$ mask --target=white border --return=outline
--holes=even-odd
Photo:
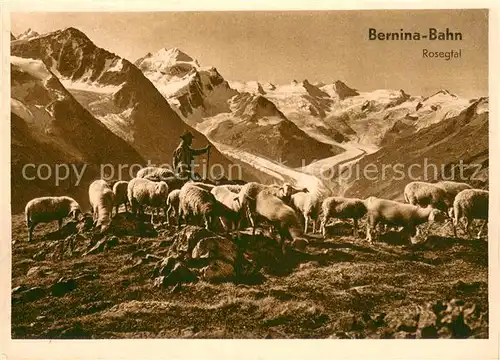
[[[490,82],[490,214],[489,235],[489,254],[490,338],[486,340],[231,340],[84,340],[80,341],[64,340],[10,340],[10,269],[11,265],[10,232],[10,177],[0,176],[0,196],[1,228],[4,232],[0,240],[0,345],[0,359],[116,359],[145,359],[154,358],[187,359],[211,358],[215,360],[230,359],[306,359],[404,359],[499,359],[499,280],[498,265],[500,256],[498,243],[499,237],[498,218],[500,207],[498,183],[499,163],[495,161],[499,153],[499,127],[498,123],[499,103],[499,32],[500,14],[498,1],[465,0],[445,1],[356,1],[346,2],[294,0],[282,1],[259,0],[233,1],[213,0],[203,4],[201,0],[137,1],[18,1],[0,5],[2,20],[1,34],[2,70],[2,80],[0,133],[2,137],[0,155],[6,173],[10,173],[10,64],[8,56],[10,52],[10,11],[137,11],[242,10],[317,10],[380,9],[433,9],[490,8],[489,76]]]

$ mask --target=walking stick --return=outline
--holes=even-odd
[[[207,154],[207,167],[205,179],[208,179],[208,172],[210,161],[210,155],[211,149],[209,146]]]

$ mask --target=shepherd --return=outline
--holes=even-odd
[[[173,164],[175,171],[179,174],[184,174],[188,173],[192,174],[192,166],[194,162],[194,157],[205,153],[210,154],[211,145],[210,144],[203,148],[199,149],[195,149],[191,148],[193,138],[193,134],[189,131],[187,131],[179,137],[182,139],[178,147],[174,150],[173,157]],[[207,168],[209,165],[207,159]]]

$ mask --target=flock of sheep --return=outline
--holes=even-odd
[[[270,224],[280,237],[280,244],[284,252],[285,242],[301,239],[308,230],[311,221],[313,233],[319,230],[325,236],[325,227],[330,219],[353,219],[355,236],[358,231],[358,221],[366,215],[367,221],[366,241],[372,242],[374,232],[379,224],[400,227],[412,237],[418,234],[418,225],[427,222],[441,222],[452,218],[454,234],[461,219],[465,219],[465,230],[470,236],[469,227],[473,219],[485,220],[478,236],[480,236],[488,217],[488,191],[475,189],[467,184],[448,181],[434,183],[410,182],[404,190],[405,203],[373,197],[361,199],[338,197],[325,197],[317,192],[284,183],[280,185],[264,185],[260,183],[224,180],[215,182],[183,180],[164,168],[148,167],[140,170],[132,180],[115,182],[112,187],[106,180],[96,180],[89,186],[89,196],[95,227],[104,232],[109,228],[114,208],[118,214],[121,205],[130,206],[133,214],[144,214],[145,206],[152,208],[151,221],[163,209],[167,224],[171,225],[171,219],[176,218],[178,229],[184,223],[200,224],[213,231],[239,232],[246,224],[251,225],[253,235],[258,226],[264,222]],[[67,196],[35,198],[27,203],[25,212],[30,242],[37,224],[57,220],[60,228],[64,218],[69,216],[77,220],[81,213],[81,208],[75,200]]]

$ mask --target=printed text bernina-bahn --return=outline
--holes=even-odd
[[[448,28],[442,30],[435,28],[429,28],[428,32],[424,33],[413,31],[408,31],[401,29],[395,32],[380,31],[374,28],[369,28],[368,35],[368,40],[405,40],[409,41],[430,40],[438,40],[445,41],[449,40],[454,41],[459,40],[463,40],[463,36],[461,32],[452,31]]]

